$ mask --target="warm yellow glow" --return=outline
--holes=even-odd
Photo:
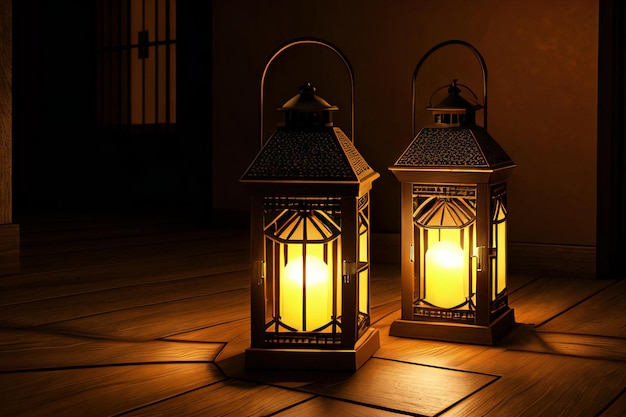
[[[301,256],[291,259],[284,268],[284,278],[281,282],[281,316],[284,323],[299,330],[305,330],[310,331],[320,327],[329,322],[332,315],[330,267],[319,257],[306,255],[304,267],[306,280],[306,327],[303,322],[303,301],[304,297],[303,284],[303,257]]]
[[[306,277],[307,289],[309,285],[319,285],[324,282],[325,282],[328,274],[328,265],[322,260],[316,257],[310,256],[306,256]],[[303,257],[298,257],[287,264],[285,268],[285,274],[290,280],[301,285],[303,280]]]
[[[497,255],[497,283],[496,294],[502,293],[506,287],[507,276],[506,265],[506,222],[500,222],[495,226],[496,230],[497,241],[496,245]]]
[[[359,286],[358,284],[359,292],[358,296],[359,304],[359,311],[365,314],[369,314],[369,271],[370,270],[366,269],[358,273],[359,281]]]
[[[368,233],[367,231],[359,235],[359,261],[362,262],[368,262]]]
[[[447,269],[455,269],[463,265],[463,250],[457,245],[448,241],[440,241],[428,250],[427,255],[427,260],[429,256],[435,261],[435,263]]]
[[[436,306],[444,308],[450,308],[461,304],[466,300],[466,296],[468,292],[468,283],[465,272],[465,261],[464,252],[458,244],[444,240],[438,242],[429,248],[426,253],[426,281],[425,299],[430,303]]]

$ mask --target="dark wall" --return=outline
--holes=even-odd
[[[318,1],[306,5],[289,0],[256,1],[244,0],[214,0],[214,103],[214,163],[220,179],[215,178],[214,207],[236,209],[250,204],[238,181],[259,147],[259,83],[264,64],[280,46],[295,38],[310,37],[324,39],[341,49],[351,62],[355,77],[356,103],[355,146],[371,166],[381,174],[372,189],[372,229],[378,232],[399,232],[400,185],[388,169],[411,141],[411,77],[420,58],[435,45],[451,39],[463,40],[475,46],[484,58],[489,72],[488,131],[508,153],[517,165],[508,182],[509,237],[512,242],[595,246],[597,112],[598,0],[526,0],[522,2],[494,0],[474,2],[464,0]],[[479,69],[474,58],[472,65],[457,64],[456,57],[468,52],[450,47],[430,57],[417,82],[427,81],[430,69],[437,78],[417,90],[417,107],[424,115],[430,94],[456,77],[476,91],[481,91],[481,83],[472,81]],[[292,89],[291,74],[305,74],[311,64],[304,62],[299,66],[275,66],[273,73],[280,84]],[[336,86],[345,84],[338,79],[317,83],[321,95],[331,103],[339,105],[341,116],[350,107],[341,104]],[[293,93],[287,92],[268,104],[269,109],[279,107]],[[337,125],[343,128],[347,125],[339,119]],[[336,74],[344,76],[340,67]]]
[[[93,38],[93,9],[89,2],[69,1],[48,2],[44,1],[21,2],[14,0],[13,30],[13,121],[15,211],[36,210],[45,207],[58,209],[65,208],[89,186],[89,172],[91,148],[90,138],[93,124],[93,88],[95,80]]]
[[[597,277],[626,277],[626,266],[622,260],[626,247],[624,236],[626,232],[626,121],[626,39],[626,7],[621,0],[600,0],[599,26],[598,129],[598,163],[597,213]]]
[[[178,87],[177,124],[174,130],[158,133],[154,132],[106,131],[96,129],[96,2],[75,0],[57,1],[36,0],[28,2],[14,1],[14,89],[14,170],[15,214],[50,212],[85,212],[190,209],[208,213],[210,208],[211,182],[210,128],[211,120],[211,2],[179,2],[177,17]]]

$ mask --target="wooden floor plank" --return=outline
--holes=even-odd
[[[232,229],[218,229],[196,228],[192,225],[178,225],[154,224],[144,225],[122,223],[124,224],[77,225],[70,228],[61,226],[59,230],[43,230],[33,231],[26,225],[22,226],[21,235],[26,257],[32,257],[57,253],[119,248],[134,246],[187,245],[186,242],[201,241],[216,241],[234,239],[243,239],[249,236],[247,231]]]
[[[371,270],[370,294],[371,310],[371,323],[373,324],[393,311],[397,310],[401,305],[401,294],[400,290],[401,286],[400,271],[399,265],[386,263],[382,264],[372,265]]]
[[[480,345],[450,343],[428,340],[404,338],[389,336],[389,328],[392,322],[401,317],[400,311],[396,311],[395,313],[378,322],[375,326],[380,332],[381,347],[374,354],[375,357],[395,360],[418,364],[425,364],[445,368],[463,370],[465,365],[469,358],[481,355],[486,351],[492,349],[502,352],[503,348],[496,348]]]
[[[378,322],[394,312],[398,311],[401,307],[401,301],[399,300],[394,302],[386,304],[380,305],[376,305],[372,306],[371,313],[371,322],[372,326],[376,327]]]
[[[475,373],[459,372],[438,368],[377,359],[373,358],[369,361],[356,373],[346,380],[339,382],[334,380],[319,382],[304,388],[308,391],[332,397],[385,408],[399,412],[412,413],[429,416],[433,416],[492,382],[498,378],[495,376]]]
[[[574,363],[571,358],[557,355],[507,351],[494,355],[487,352],[480,356],[469,359],[464,365],[464,369],[477,369],[500,372],[502,376],[498,381],[464,400],[444,414],[445,417],[478,415],[483,416],[535,416],[556,417],[597,416],[626,386],[626,363],[579,358]]]
[[[24,227],[26,271],[0,279],[0,415],[78,415],[88,409],[90,416],[123,414],[176,416],[217,415],[295,415],[388,416],[395,415],[494,416],[626,416],[626,372],[625,319],[617,313],[626,308],[626,281],[587,280],[511,273],[508,278],[509,300],[519,324],[493,346],[476,346],[388,336],[389,325],[400,316],[400,271],[398,263],[371,264],[371,322],[380,332],[381,345],[368,362],[355,373],[245,371],[242,354],[250,344],[249,256],[247,231],[201,230],[181,224],[167,224],[156,234],[154,224],[131,224],[117,218],[114,223],[99,219],[94,225],[75,224],[68,231],[61,221],[39,229]]]
[[[217,360],[222,360],[239,354],[245,351],[250,345],[250,322],[249,317],[245,319],[234,321],[176,335],[166,338],[169,340],[225,342],[226,345],[219,355]],[[376,324],[377,317],[383,317],[391,312],[399,310],[399,302],[394,304],[378,307],[374,307],[372,315],[374,323],[372,327],[377,327]]]
[[[196,256],[219,252],[227,252],[243,250],[247,250],[248,240],[238,236],[224,236],[209,240],[205,239],[135,245],[121,243],[117,246],[98,249],[86,248],[80,248],[73,251],[66,251],[48,254],[38,254],[32,257],[27,253],[23,253],[21,259],[22,274],[36,273],[45,270],[64,270],[104,266],[156,259]]]
[[[372,297],[377,299],[380,304],[384,304],[395,301],[400,299],[401,278],[399,265],[385,263],[387,264],[377,264],[371,265],[371,279],[370,277],[371,293]]]
[[[145,261],[132,262],[124,264],[67,271],[58,271],[21,277],[13,280],[9,278],[0,280],[0,305],[7,305],[60,297],[131,286],[176,280],[181,278],[196,277],[243,270],[249,267],[248,254],[241,251],[222,253],[217,256],[202,255],[179,258],[156,259]]]
[[[435,415],[496,380],[498,376],[469,372],[462,372],[417,364],[372,358],[356,372],[267,372],[243,369],[241,357],[223,361],[220,365],[227,375],[317,394],[322,396],[356,403],[369,407],[388,410],[398,413],[429,416]]]
[[[626,362],[626,341],[622,338],[616,338],[601,336],[579,334],[555,333],[541,331],[531,326],[519,325],[502,340],[502,344],[509,349],[520,350],[529,352],[548,353]]]
[[[219,354],[216,360],[223,360],[243,353],[250,345],[251,336],[250,331],[250,319],[246,318],[239,320],[230,322],[172,336],[165,339],[166,340],[205,342],[221,343],[225,344],[224,348]]]
[[[317,397],[311,400],[301,403],[277,414],[276,417],[291,417],[314,416],[326,416],[330,417],[334,416],[347,417],[391,417],[406,416],[406,413],[398,413],[387,410],[370,407],[324,397]]]
[[[0,416],[72,416],[107,417],[143,406],[221,381],[224,377],[219,370],[210,364],[160,364],[85,368],[35,372],[8,373],[0,374]]]
[[[571,333],[604,336],[626,339],[626,315],[622,312],[626,311],[626,280],[616,282],[607,280],[607,287],[592,298],[571,309],[540,327],[538,331]]]
[[[389,336],[381,338],[381,347],[374,356],[451,369],[488,373],[502,376],[499,380],[465,400],[443,415],[448,416],[467,416],[471,415],[490,416],[516,416],[521,415],[544,416],[594,416],[621,391],[626,387],[626,363],[606,360],[597,360],[553,354],[542,354],[511,351],[505,346],[491,347],[438,342],[425,340],[412,340]]]
[[[180,395],[165,402],[161,402],[148,407],[136,410],[124,415],[130,417],[147,416],[151,417],[194,416],[266,416],[312,398],[311,394],[288,390],[241,381],[231,379]]]
[[[626,414],[626,388],[616,400],[609,405],[606,410],[605,409],[599,417],[624,417]]]
[[[105,290],[100,290],[62,297],[49,298],[37,301],[0,306],[0,325],[7,327],[15,327],[20,326],[29,327],[101,314],[193,298],[235,290],[248,288],[249,273],[247,269],[231,272],[150,283],[146,283]]]
[[[133,217],[89,216],[85,218],[76,217],[58,220],[57,224],[25,221],[21,223],[21,232],[22,252],[25,257],[36,261],[38,257],[46,260],[46,256],[55,254],[89,252],[105,254],[110,250],[112,252],[129,253],[125,250],[153,246],[155,250],[169,246],[171,251],[177,251],[177,247],[198,251],[203,249],[202,240],[208,244],[232,242],[245,249],[249,243],[249,232],[242,228],[220,228],[203,226],[189,219],[144,218]]]
[[[540,278],[540,277],[534,274],[517,272],[508,272],[507,277],[507,289],[510,295],[511,294],[527,285],[536,280]]]
[[[518,323],[539,325],[581,302],[588,297],[611,284],[611,281],[586,279],[577,279],[558,277],[544,277],[534,281],[509,295],[509,305],[515,309],[515,319]]]
[[[207,327],[222,323],[239,320],[249,316],[249,289],[226,292],[159,304],[139,307],[59,322],[42,325],[37,329],[48,331],[112,339],[113,340],[141,341],[158,339]]]
[[[187,228],[181,229],[168,229],[162,226],[156,228],[148,229],[135,225],[112,225],[99,227],[86,227],[61,230],[57,232],[30,234],[23,230],[22,239],[26,257],[31,258],[40,257],[44,255],[59,254],[66,252],[79,252],[109,250],[115,251],[123,248],[152,246],[156,247],[165,246],[176,247],[174,246],[190,247],[196,242],[204,241],[208,242],[243,238],[246,235],[238,231],[209,229],[195,230]],[[203,245],[197,245],[196,250],[201,249]]]
[[[126,213],[92,213],[90,214],[65,214],[30,217],[16,220],[21,226],[21,241],[28,256],[50,253],[58,253],[79,248],[97,249],[132,244],[154,244],[200,238],[215,238],[227,236],[249,237],[249,232],[243,228],[222,228],[210,227],[197,219],[190,218],[186,212],[175,216],[151,215],[144,213],[137,215]]]
[[[178,341],[150,341],[138,343],[113,341],[30,331],[0,329],[0,371],[35,370],[125,364],[187,362],[205,362],[214,361],[224,346],[224,343],[198,343]]]

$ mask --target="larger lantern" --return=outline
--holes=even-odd
[[[333,370],[357,370],[380,346],[378,330],[370,327],[369,191],[378,174],[368,165],[342,130],[333,126],[332,113],[338,109],[318,96],[311,83],[305,83],[296,96],[286,102],[279,110],[284,113],[284,123],[271,135],[241,179],[248,184],[252,195],[251,218],[251,346],[245,353],[246,367]]]
[[[515,164],[484,128],[475,124],[475,112],[483,106],[463,97],[462,92],[474,94],[471,90],[455,80],[448,86],[448,94],[440,104],[427,107],[433,116],[434,124],[421,129],[390,170],[401,183],[401,238],[402,318],[393,322],[389,335],[492,345],[497,337],[514,325],[514,314],[507,301],[507,237],[506,233],[507,211],[506,180]],[[452,43],[470,45],[460,41],[452,41],[433,48],[422,60],[414,73],[413,86],[421,63],[439,47]],[[473,49],[483,66],[483,82],[487,82],[483,58]]]

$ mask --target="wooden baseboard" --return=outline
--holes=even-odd
[[[568,276],[590,278],[595,278],[596,274],[596,251],[594,246],[587,246],[509,242],[508,252],[508,268],[511,273],[527,273],[539,275]],[[400,233],[373,233],[371,243],[371,257],[373,262],[392,263],[400,263],[400,244],[401,240]]]
[[[19,225],[15,224],[2,224],[0,227],[0,275],[5,275],[19,272],[20,268],[20,256]]]
[[[561,245],[513,242],[509,242],[509,259],[508,264],[509,270],[513,272],[530,273],[540,275],[567,276],[586,278],[596,278],[596,246]]]

